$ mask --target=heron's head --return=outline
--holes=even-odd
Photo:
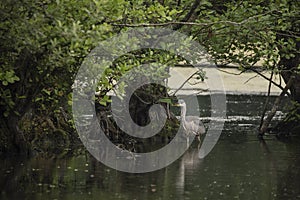
[[[184,100],[183,99],[179,99],[177,104],[175,104],[175,106],[182,107],[184,107],[186,104]]]

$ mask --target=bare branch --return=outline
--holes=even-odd
[[[179,24],[184,25],[190,25],[203,26],[207,26],[211,24],[212,23],[203,23],[187,22],[167,22],[163,23],[147,23],[131,24],[125,23],[121,24],[117,24],[113,23],[110,25],[115,26],[132,27],[149,27],[162,26],[175,25]]]
[[[269,102],[269,100],[271,89],[272,84],[271,81],[270,82],[269,80],[268,90],[267,99],[266,99],[264,107],[261,118],[259,129],[262,127],[264,121],[265,113],[266,115],[267,106]],[[273,78],[274,72],[273,69],[270,77],[270,80],[272,80]]]
[[[220,67],[222,68],[227,67],[231,67],[231,68],[234,66],[218,65],[217,66],[219,71],[230,74],[236,75],[240,75],[246,71],[246,70],[250,70],[258,74],[258,75],[272,83],[274,85],[282,90],[284,89],[281,85],[281,83],[279,84],[275,82],[271,79],[266,76],[257,70],[258,68],[262,68],[262,66],[255,67],[253,66],[248,67],[244,66],[243,65],[244,69],[244,70],[239,73],[234,73],[226,71],[227,70],[220,69]],[[287,95],[290,96],[290,95],[287,91]],[[236,68],[235,66],[234,68]]]
[[[252,68],[246,68],[256,73],[265,79],[269,81],[274,85],[281,89],[282,90],[284,90],[284,88],[280,85],[275,82],[269,78],[267,77],[257,70],[251,67]],[[289,93],[288,94],[289,96]]]
[[[235,75],[240,75],[246,71],[247,70],[244,70],[239,73],[229,72],[225,70],[218,68],[217,69],[217,70],[228,74]]]
[[[279,105],[280,104],[283,97],[285,95],[292,85],[296,77],[292,76],[287,83],[285,87],[282,91],[280,95],[280,96],[277,97],[271,110],[262,124],[262,125],[259,131],[259,137],[262,137],[265,132],[266,132],[271,121],[275,114],[278,109]]]
[[[190,74],[190,77],[183,82],[181,86],[177,89],[176,90],[172,95],[172,96],[176,96],[175,95],[181,88],[182,90],[182,88],[192,77],[198,73],[198,71],[194,72],[191,76]]]
[[[241,25],[241,23],[230,21],[221,21],[206,23],[187,22],[182,22],[174,21],[173,22],[157,23],[147,23],[131,24],[125,23],[121,24],[117,24],[113,23],[110,25],[116,26],[133,27],[150,27],[160,26],[177,25],[184,25],[201,26],[210,26],[216,24],[227,24],[237,26]]]
[[[132,27],[147,27],[164,26],[175,25],[179,25],[184,26],[182,25],[201,26],[210,26],[216,24],[224,24],[236,26],[240,26],[247,23],[252,20],[266,15],[270,13],[274,12],[274,10],[261,14],[252,16],[240,22],[236,22],[232,21],[224,20],[214,22],[204,23],[200,23],[183,21],[179,22],[179,21],[166,22],[162,23],[144,23],[134,24],[122,23],[124,24],[109,23],[113,26]]]
[[[254,76],[247,79],[244,83],[245,84],[249,82],[251,80],[259,76],[257,73],[255,76],[254,74]]]

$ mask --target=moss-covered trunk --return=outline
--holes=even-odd
[[[7,153],[26,153],[26,147],[27,145],[24,137],[20,129],[19,128],[19,123],[20,117],[19,117],[15,115],[11,115],[7,117],[1,117],[0,122],[0,152]]]
[[[300,117],[299,119],[300,113],[300,72],[299,68],[300,64],[300,52],[299,54],[300,46],[300,42],[295,40],[296,46],[296,52],[294,57],[286,58],[288,57],[282,56],[281,57],[281,61],[280,59],[279,65],[282,69],[281,74],[286,84],[287,83],[293,75],[294,79],[293,83],[290,88],[291,98],[291,100],[295,102],[294,107],[292,108],[290,112],[287,116],[276,128],[279,133],[294,133],[298,134],[300,131]]]
[[[287,83],[289,79],[293,76],[295,77],[295,80],[293,84],[290,89],[292,97],[293,100],[298,102],[299,104],[300,102],[300,77],[299,68],[298,68],[300,64],[300,53],[297,53],[296,52],[295,56],[290,58],[282,57],[279,63],[279,66],[281,66],[283,70],[282,70],[281,74],[285,82]],[[296,42],[296,50],[299,52],[300,48],[300,41]]]

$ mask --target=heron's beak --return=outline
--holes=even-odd
[[[181,105],[177,103],[173,104],[173,106],[180,107]]]

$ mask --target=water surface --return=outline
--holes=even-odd
[[[1,199],[101,199],[105,200],[114,199],[147,199],[151,200],[166,199],[250,199],[300,199],[300,141],[296,136],[284,141],[279,141],[273,136],[267,136],[265,142],[258,142],[256,135],[256,131],[265,99],[264,97],[237,96],[228,96],[228,104],[227,119],[220,139],[210,154],[201,161],[198,157],[198,145],[196,140],[190,149],[179,159],[164,169],[144,174],[131,174],[117,171],[107,167],[97,161],[87,153],[78,157],[56,158],[51,159],[42,157],[26,158],[19,158],[13,157],[1,159],[0,175]],[[207,109],[201,110],[204,121],[209,119],[209,98],[199,97],[203,105],[207,105]],[[277,119],[281,117],[281,112],[277,112]]]

